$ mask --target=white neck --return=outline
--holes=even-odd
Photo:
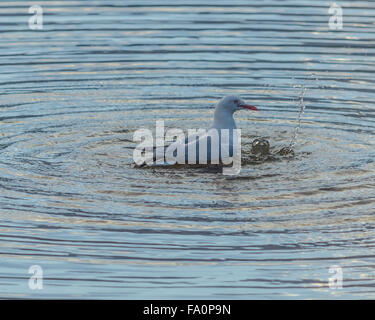
[[[220,106],[222,105],[217,105],[214,112],[214,119],[213,123],[212,128],[221,129],[236,129],[236,125],[235,121],[233,117],[233,112],[222,107]]]

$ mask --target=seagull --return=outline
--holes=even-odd
[[[189,136],[184,140],[178,140],[169,146],[164,148],[164,155],[166,155],[170,146],[174,150],[168,154],[175,159],[171,164],[166,158],[161,159],[158,152],[156,151],[157,147],[154,147],[153,157],[154,163],[164,165],[179,163],[196,164],[202,164],[210,163],[212,164],[225,163],[225,157],[233,157],[238,147],[238,143],[236,144],[238,138],[237,127],[233,115],[237,111],[244,109],[259,111],[255,106],[247,104],[244,100],[237,96],[233,95],[229,95],[222,98],[216,105],[214,112],[213,125],[207,130],[204,131],[208,134]],[[183,152],[178,153],[179,150]]]

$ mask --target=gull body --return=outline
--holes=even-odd
[[[215,108],[212,126],[207,131],[207,133],[215,133],[212,131],[217,131],[218,141],[213,141],[219,143],[212,143],[211,135],[206,135],[195,137],[188,136],[184,141],[178,142],[180,148],[184,148],[185,150],[184,154],[180,155],[178,154],[177,149],[173,154],[176,158],[177,163],[191,163],[191,156],[189,160],[189,150],[195,150],[194,158],[195,156],[195,163],[201,163],[199,159],[207,159],[207,163],[221,163],[225,161],[224,157],[226,156],[233,157],[235,149],[234,146],[236,147],[234,142],[237,137],[236,132],[237,127],[233,116],[234,112],[244,109],[258,110],[256,107],[246,104],[244,100],[237,96],[232,95],[223,97],[217,104]],[[205,148],[205,154],[200,154],[200,144],[207,144],[207,148]],[[169,163],[164,161],[163,165],[167,165]],[[155,151],[153,157],[156,161]],[[222,129],[227,129],[227,133]],[[212,152],[214,147],[216,152]],[[227,134],[227,138],[223,136]],[[223,150],[229,150],[226,152]]]

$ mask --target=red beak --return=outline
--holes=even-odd
[[[258,110],[255,106],[249,105],[239,105],[240,107],[256,111],[258,111]]]

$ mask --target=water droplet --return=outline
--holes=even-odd
[[[294,146],[295,145],[299,130],[300,130],[301,126],[301,122],[302,116],[304,112],[305,108],[304,100],[304,96],[306,91],[306,88],[303,84],[301,93],[299,97],[299,108],[298,121],[297,125],[294,130],[293,136],[289,145],[290,146],[286,147],[292,150]]]
[[[269,155],[270,153],[270,145],[268,141],[264,138],[258,138],[254,140],[251,145],[251,153],[255,155],[263,155],[261,156]]]

